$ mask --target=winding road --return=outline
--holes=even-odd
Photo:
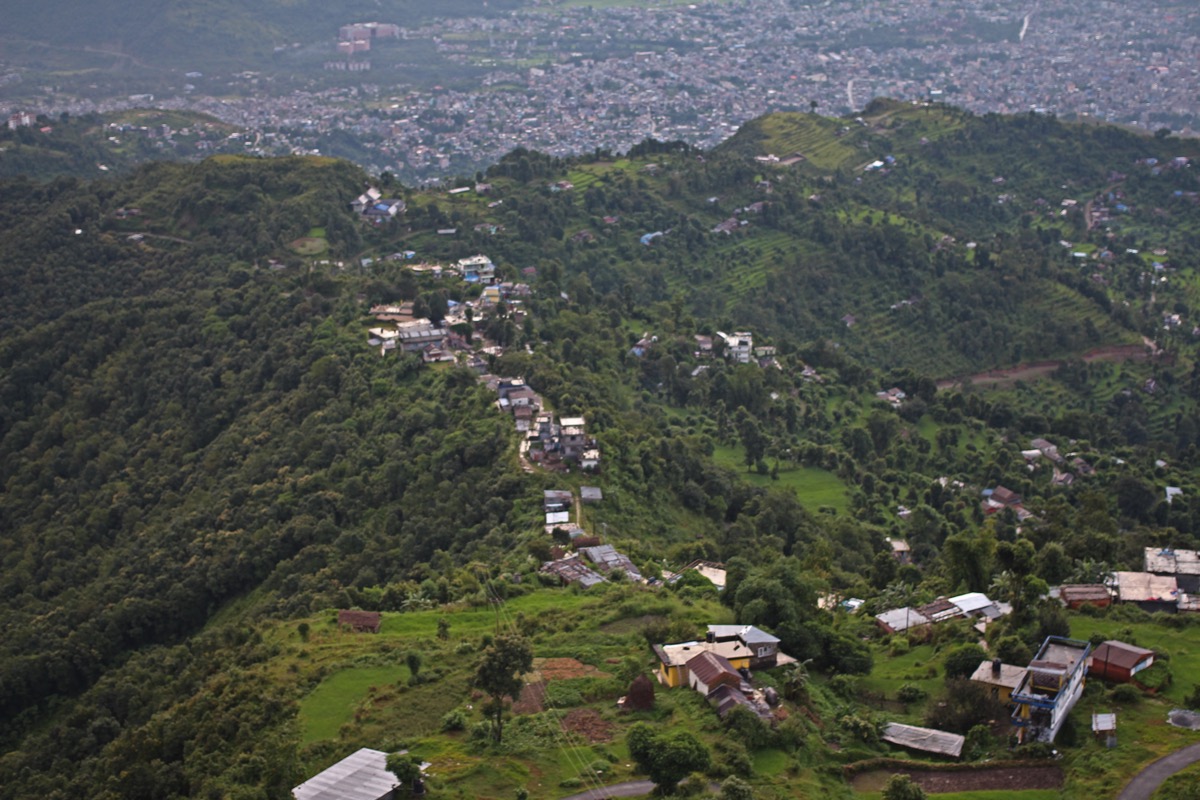
[[[1200,761],[1200,742],[1181,749],[1157,760],[1138,773],[1133,779],[1118,795],[1117,800],[1148,800],[1164,781],[1176,773]]]

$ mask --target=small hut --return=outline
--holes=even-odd
[[[371,612],[356,610],[339,610],[337,620],[338,627],[356,632],[379,633],[383,616],[378,612]]]

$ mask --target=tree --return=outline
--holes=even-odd
[[[409,755],[405,752],[399,752],[388,755],[386,762],[386,768],[394,774],[408,793],[413,794],[422,784],[420,762],[418,758]]]
[[[944,667],[947,678],[966,678],[970,676],[987,656],[986,652],[977,644],[963,644],[951,651],[945,659]]]
[[[419,675],[423,661],[421,654],[415,651],[411,651],[405,656],[406,663],[412,677],[415,678]]]
[[[932,700],[925,717],[925,722],[929,727],[965,734],[975,725],[1006,717],[1007,712],[1003,704],[997,699],[992,697],[988,689],[981,685],[964,679],[953,679],[946,682],[946,687],[942,694]]]
[[[474,676],[474,685],[491,696],[485,711],[492,719],[493,741],[501,742],[506,697],[517,698],[523,686],[522,675],[532,670],[533,650],[528,640],[518,635],[500,635],[485,651]]]
[[[722,782],[720,791],[718,795],[719,800],[755,800],[755,794],[749,784],[744,780],[736,776],[730,776]]]
[[[636,723],[627,734],[627,743],[630,754],[638,765],[663,792],[670,793],[682,779],[692,772],[706,770],[710,765],[711,757],[704,745],[689,732],[681,730],[673,732],[656,733],[647,723]]]
[[[902,774],[894,774],[888,779],[883,791],[883,800],[925,800],[926,794],[920,786],[913,783],[910,776]]]

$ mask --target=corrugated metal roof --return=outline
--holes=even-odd
[[[901,632],[913,627],[930,624],[930,620],[915,609],[908,607],[893,609],[876,615],[877,620],[895,632]]]
[[[292,792],[295,800],[377,800],[389,794],[400,783],[394,774],[386,770],[387,753],[363,747],[324,771],[294,788]]]
[[[950,756],[956,758],[960,757],[966,738],[960,735],[934,729],[924,728],[891,722],[884,725],[883,740],[906,748]]]

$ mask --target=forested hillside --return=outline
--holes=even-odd
[[[1060,608],[1041,599],[1048,586],[1139,565],[1143,548],[1200,542],[1196,247],[1199,145],[1030,116],[976,118],[950,109],[876,103],[859,123],[800,114],[757,120],[714,153],[662,142],[564,160],[518,150],[456,192],[409,189],[336,160],[215,157],[198,164],[155,163],[111,179],[0,182],[0,720],[0,797],[277,797],[355,747],[421,747],[436,766],[435,796],[560,796],[584,772],[559,763],[558,717],[527,716],[501,745],[459,730],[482,721],[469,688],[475,660],[502,622],[530,638],[539,657],[570,656],[606,672],[556,696],[561,707],[609,709],[651,657],[644,643],[685,639],[709,621],[762,625],[813,672],[787,690],[798,711],[789,725],[751,747],[779,752],[779,769],[737,767],[738,752],[722,750],[726,773],[757,777],[764,797],[848,796],[833,753],[879,754],[852,686],[823,676],[860,673],[880,693],[934,676],[880,666],[900,648],[858,617],[817,608],[818,596],[860,597],[872,612],[962,591],[992,591],[1015,608],[987,637],[1019,652],[1068,625]],[[619,547],[652,582],[567,590],[537,569],[567,542],[544,527],[542,490],[601,486],[605,500],[585,511],[587,533]],[[499,377],[522,377],[557,414],[583,416],[604,458],[594,475],[529,466],[517,432],[467,357]],[[367,345],[372,306],[403,303],[439,322],[453,305],[472,304],[456,364]],[[520,300],[480,303],[480,287],[431,268],[485,252],[506,284],[528,285]],[[700,352],[698,337],[722,341],[718,331],[750,331],[762,351],[744,364]],[[386,612],[384,635],[346,638],[329,619],[338,607]],[[720,596],[693,573],[668,588],[656,579],[699,558],[726,563],[730,580]],[[407,205],[397,220],[369,223],[350,204],[371,184]],[[704,706],[674,699],[663,722],[718,734]],[[320,710],[336,676],[365,681],[345,711]],[[1023,509],[985,513],[981,492],[1002,485],[1023,497]],[[1031,457],[1030,441],[1044,436],[1086,467]],[[627,753],[620,742],[586,754],[621,776]],[[912,564],[896,565],[885,535],[911,544]],[[945,646],[978,639],[965,625]]]

